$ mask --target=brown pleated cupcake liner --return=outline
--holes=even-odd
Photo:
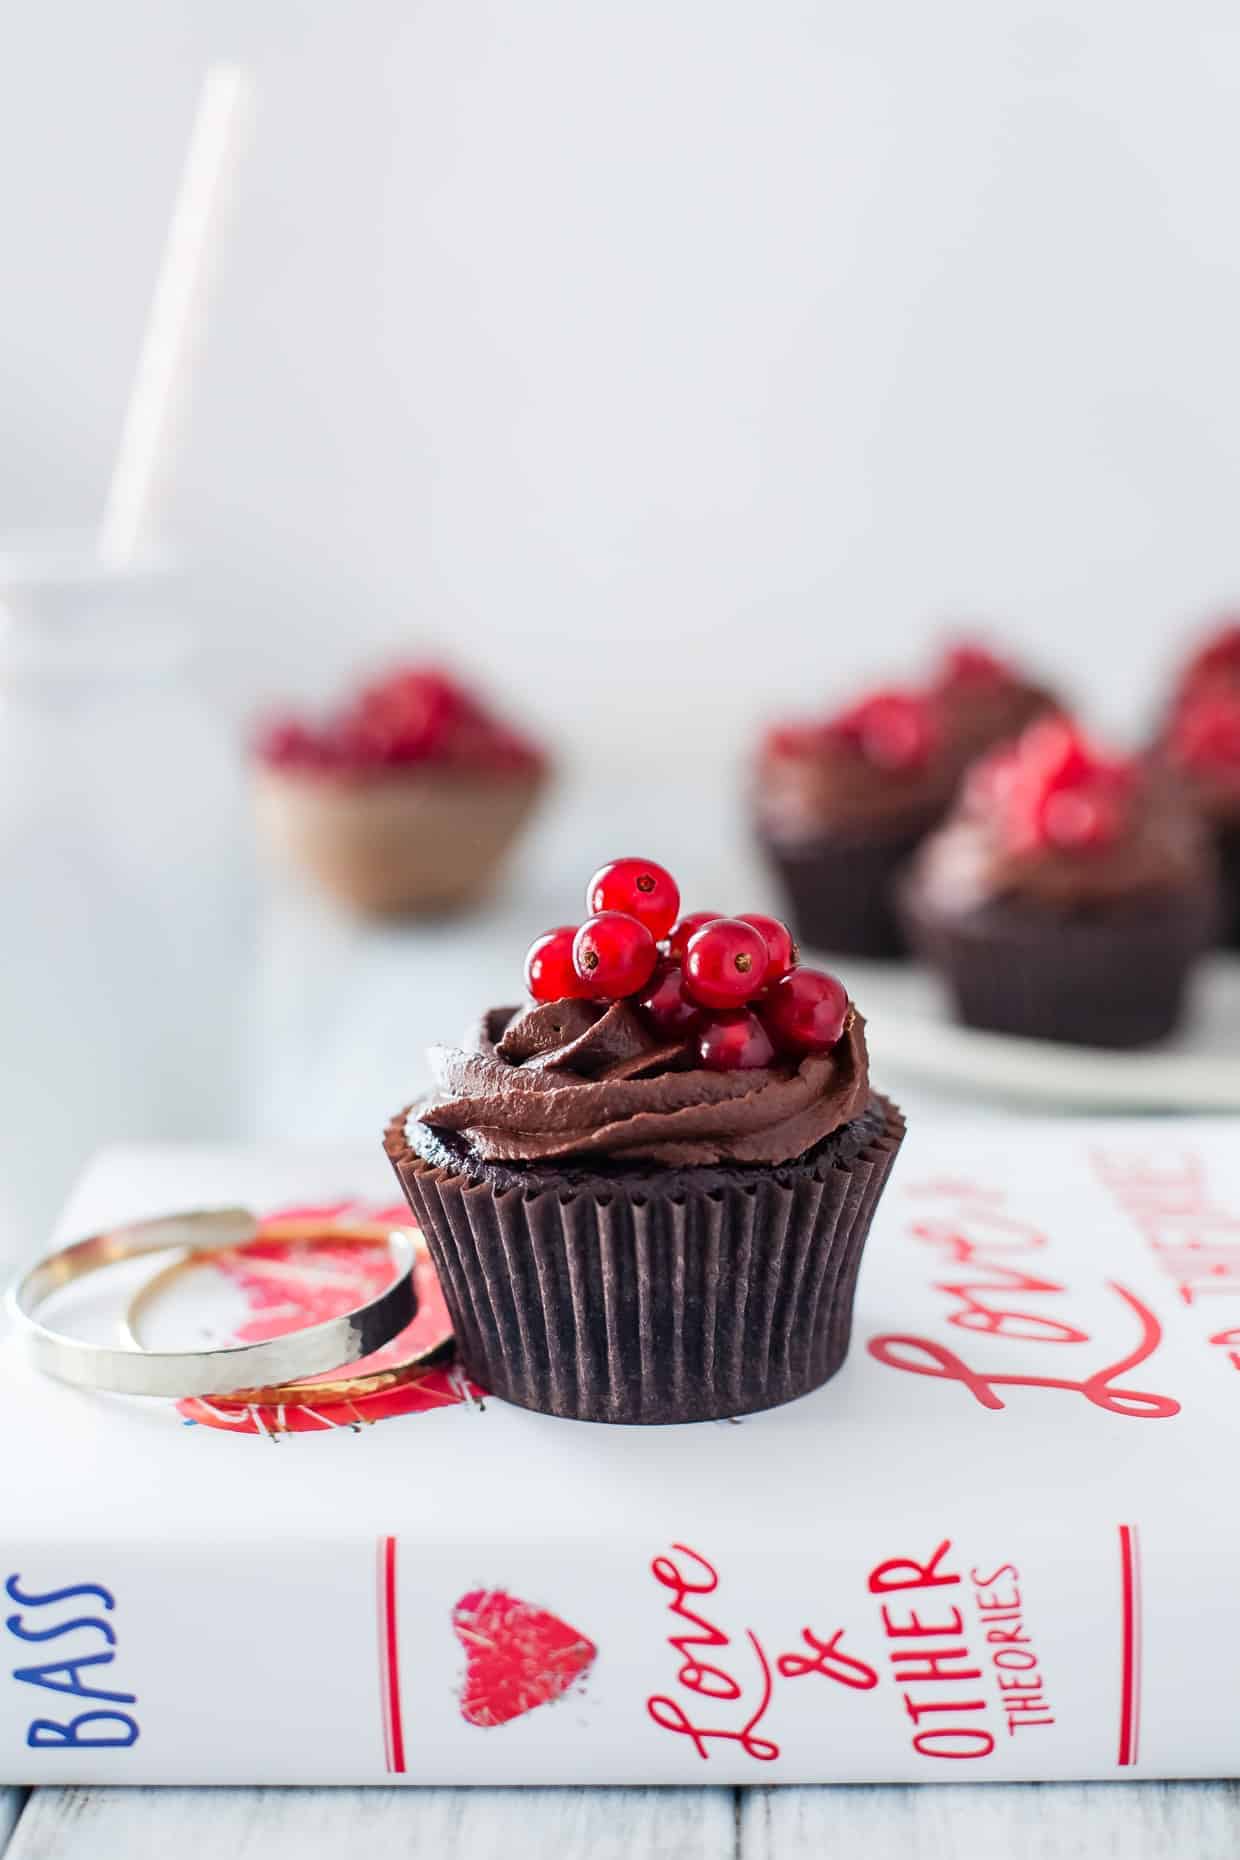
[[[863,839],[827,836],[791,844],[763,836],[761,842],[766,856],[776,873],[786,901],[787,914],[799,942],[814,948],[866,958],[893,958],[908,954],[907,936],[894,902],[894,884],[910,858],[935,823],[929,819],[894,836]]]
[[[776,1406],[816,1389],[838,1370],[848,1351],[857,1272],[873,1213],[904,1134],[904,1118],[887,1100],[875,1099],[874,1131],[848,1161],[832,1161],[828,1150],[778,1168],[669,1169],[665,1188],[627,1185],[624,1176],[590,1175],[533,1193],[427,1163],[408,1147],[405,1113],[390,1126],[385,1144],[405,1194],[425,1234],[455,1327],[459,1355],[470,1376],[509,1402],[559,1417],[613,1423],[661,1424],[725,1418]]]
[[[1240,948],[1240,823],[1218,830],[1216,841],[1223,896],[1223,911],[1220,935],[1223,943],[1230,948]]]
[[[1034,916],[1011,903],[995,903],[952,918],[928,910],[911,885],[903,895],[903,912],[911,943],[947,986],[960,1020],[979,1029],[1098,1047],[1131,1048],[1155,1043],[1171,1033],[1183,1017],[1191,971],[1216,933],[1218,903],[1212,887],[1144,907],[1135,905],[1080,918],[1047,912]]]

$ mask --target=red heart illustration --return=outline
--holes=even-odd
[[[466,1672],[461,1697],[461,1713],[468,1723],[484,1728],[501,1725],[561,1696],[594,1661],[598,1649],[589,1639],[557,1617],[502,1590],[476,1590],[460,1598],[453,1611],[453,1627],[466,1652]]]

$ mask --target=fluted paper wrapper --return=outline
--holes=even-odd
[[[1240,949],[1240,823],[1225,826],[1215,837],[1222,884],[1224,920],[1222,927],[1222,940],[1229,947]]]
[[[881,1099],[884,1121],[877,1134],[848,1162],[802,1160],[778,1169],[701,1170],[669,1170],[667,1192],[627,1191],[623,1177],[595,1177],[530,1194],[426,1163],[408,1148],[403,1114],[389,1129],[387,1147],[406,1197],[426,1236],[454,1324],[460,1357],[471,1377],[517,1405],[568,1418],[616,1423],[675,1423],[740,1415],[784,1403],[819,1387],[841,1366],[848,1349],[857,1272],[876,1204],[905,1132],[903,1117]]]
[[[907,953],[906,934],[895,907],[893,885],[935,821],[929,820],[901,834],[868,839],[824,837],[800,843],[785,843],[767,837],[761,842],[787,901],[787,915],[798,941],[807,946],[867,958],[897,957]]]
[[[927,909],[911,884],[904,894],[904,917],[914,947],[946,984],[960,1020],[977,1028],[1029,1037],[1118,1049],[1145,1046],[1169,1035],[1183,1016],[1191,970],[1217,930],[1217,896],[1208,886],[1165,901],[1080,919],[1046,913],[1034,916],[1009,902],[950,917]]]

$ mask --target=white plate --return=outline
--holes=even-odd
[[[1144,1111],[1240,1111],[1240,956],[1217,955],[1203,965],[1194,989],[1192,1012],[1182,1032],[1158,1047],[1119,1052],[972,1030],[951,1021],[942,992],[932,976],[915,965],[876,964],[839,960],[835,965],[863,1010],[876,1072],[908,1075],[953,1089],[1044,1103],[1048,1108]]]

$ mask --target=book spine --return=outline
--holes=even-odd
[[[428,1541],[397,1533],[305,1543],[105,1541],[75,1548],[9,1541],[3,1569],[5,1670],[0,1675],[0,1781],[15,1783],[827,1783],[1197,1776],[1236,1773],[1240,1742],[1223,1681],[1240,1658],[1234,1543],[1195,1553],[1138,1517],[1000,1522],[978,1507],[943,1521],[911,1519],[896,1529],[845,1519],[827,1544],[764,1536],[761,1520],[677,1522],[664,1532],[637,1526],[623,1542]]]

